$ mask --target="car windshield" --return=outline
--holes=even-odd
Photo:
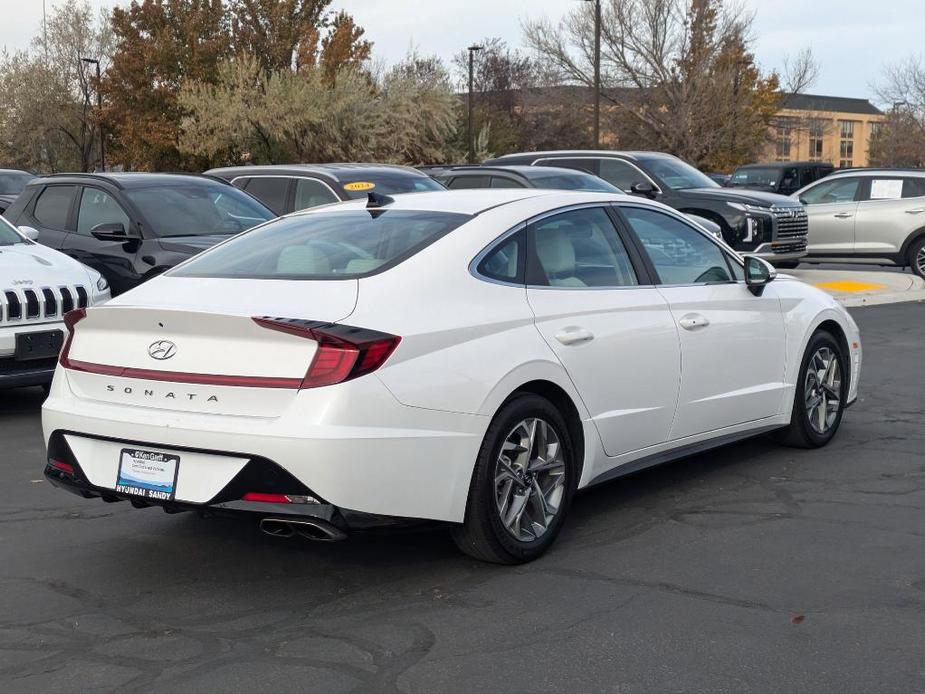
[[[547,189],[571,190],[593,192],[622,193],[619,189],[594,175],[581,173],[535,174],[531,172],[529,179],[536,188]]]
[[[11,223],[4,218],[0,216],[0,246],[7,246],[26,242],[14,228]]]
[[[339,182],[345,194],[352,199],[365,199],[370,191],[386,195],[446,190],[443,186],[429,176],[403,172],[375,172],[366,177],[358,176],[354,178],[343,179]]]
[[[470,219],[470,215],[422,210],[350,210],[289,216],[264,225],[200,255],[170,273],[177,276],[195,277],[327,280],[358,278],[378,273],[405,260]]]
[[[772,188],[776,186],[780,173],[780,169],[771,167],[740,169],[735,171],[729,183],[730,186],[749,187],[761,187]]]
[[[667,187],[677,190],[701,188],[721,187],[717,183],[701,172],[680,159],[670,158],[665,157],[640,160],[651,174],[659,178]]]
[[[208,181],[200,181],[192,178],[182,184],[158,185],[142,188],[129,189],[124,193],[141,214],[148,230],[159,237],[166,237],[237,234],[276,216],[259,202],[250,196],[229,185]]]
[[[17,195],[21,193],[28,182],[36,177],[26,172],[4,172],[0,174],[0,195]]]

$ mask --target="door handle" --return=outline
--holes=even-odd
[[[555,334],[555,338],[563,345],[574,345],[592,340],[594,336],[592,332],[586,329],[578,327],[568,327],[563,330]]]
[[[845,219],[852,218],[854,215],[851,213],[837,213],[833,216],[838,219]]]
[[[912,209],[909,209],[905,211],[908,214],[920,214],[924,212],[925,212],[925,208],[916,208]]]
[[[680,318],[678,322],[681,327],[687,330],[694,330],[707,327],[710,323],[708,319],[704,316],[699,314],[688,314]]]

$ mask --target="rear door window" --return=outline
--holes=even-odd
[[[489,184],[489,176],[458,176],[448,181],[447,188],[452,190],[465,189],[476,189],[487,188]]]
[[[300,178],[296,179],[295,188],[294,210],[300,210],[340,201],[335,195],[323,182],[313,179]]]
[[[422,210],[347,210],[337,211],[331,210],[279,219],[237,237],[198,256],[171,273],[180,276],[277,279],[330,280],[360,278],[381,272],[405,260],[471,219],[470,215]]]
[[[599,159],[586,157],[584,158],[564,158],[546,158],[535,161],[536,165],[543,166],[561,167],[574,169],[597,175],[599,168]]]
[[[40,194],[35,204],[33,215],[42,226],[48,229],[65,231],[69,230],[70,212],[77,193],[77,186],[71,185],[63,185],[61,186],[48,186]]]
[[[514,180],[509,178],[496,176],[492,176],[490,180],[490,188],[524,188],[525,186]]]
[[[283,177],[253,177],[248,180],[243,188],[246,192],[259,200],[277,215],[281,215],[287,213],[287,198],[291,179]]]
[[[536,260],[537,272],[531,272],[530,284],[543,286],[575,288],[594,287],[621,287],[638,285],[638,280],[630,258],[608,215],[602,208],[594,207],[567,211],[544,218],[531,225],[529,229],[529,243]]]
[[[870,180],[868,199],[873,201],[880,200],[896,200],[904,197],[904,179],[899,177],[875,177]]]

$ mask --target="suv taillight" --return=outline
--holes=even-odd
[[[300,385],[300,389],[312,388],[340,383],[373,372],[382,366],[400,343],[401,337],[377,331],[344,325],[303,320],[262,317],[253,317],[256,323],[266,328],[313,340],[317,343],[317,351]]]
[[[65,313],[63,317],[63,321],[68,332],[59,356],[59,361],[62,366],[68,367],[69,363],[69,353],[74,334],[76,324],[86,318],[87,312],[85,308],[79,308]]]

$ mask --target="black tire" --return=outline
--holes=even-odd
[[[785,445],[801,448],[816,448],[824,446],[833,438],[839,427],[844,413],[849,384],[849,372],[847,366],[847,356],[836,338],[830,333],[824,330],[819,330],[811,337],[803,358],[795,390],[792,414],[789,426],[775,433],[776,440]],[[822,348],[830,349],[837,359],[840,370],[839,391],[839,403],[834,420],[823,433],[818,432],[811,424],[806,402],[807,373],[814,355]]]
[[[555,406],[543,397],[526,393],[515,395],[502,406],[490,424],[479,451],[470,487],[464,523],[451,531],[452,537],[461,551],[478,560],[502,564],[515,564],[529,562],[539,557],[551,546],[562,527],[578,481],[578,465],[575,459],[575,450],[564,418]],[[564,460],[564,488],[557,512],[544,533],[532,541],[522,541],[510,533],[502,521],[496,500],[496,465],[505,441],[519,423],[530,418],[542,419],[552,428],[559,441]]]
[[[925,280],[925,236],[912,243],[909,249],[908,263],[914,273]]]
[[[772,263],[775,268],[780,269],[790,270],[798,268],[800,264],[800,260],[790,260],[788,261],[773,261]]]

